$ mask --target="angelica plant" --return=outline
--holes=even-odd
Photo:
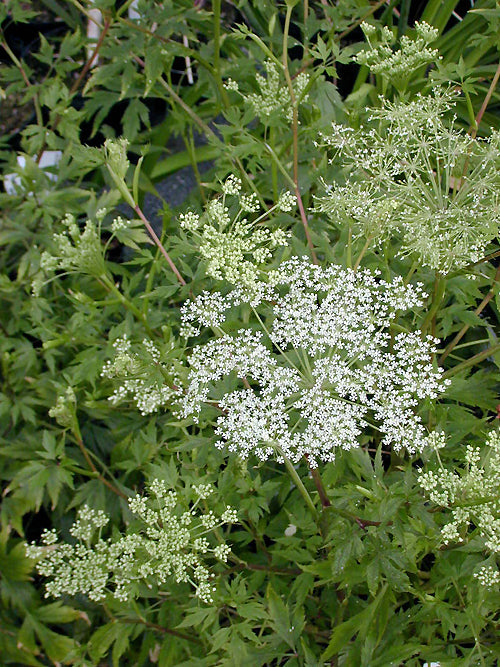
[[[429,337],[423,341],[419,334],[404,331],[390,333],[396,312],[420,307],[424,296],[421,285],[405,285],[399,277],[388,283],[366,269],[358,272],[333,265],[323,268],[310,264],[306,258],[293,258],[284,262],[252,291],[238,289],[225,296],[203,295],[184,306],[183,319],[190,327],[195,320],[205,325],[217,323],[221,336],[195,347],[189,359],[189,376],[180,405],[180,415],[197,419],[206,401],[216,402],[221,412],[217,420],[218,447],[237,453],[244,458],[252,454],[263,460],[272,457],[297,463],[306,458],[311,466],[334,460],[338,451],[358,447],[362,436],[380,439],[384,446],[416,452],[427,446],[427,434],[415,410],[423,401],[436,399],[447,385],[430,360],[437,341]],[[235,335],[223,333],[225,314],[233,305],[248,303],[254,312],[259,328],[240,329]],[[232,391],[222,390],[224,378],[235,374],[244,385]]]
[[[275,211],[290,212],[295,204],[295,198],[292,193],[284,191],[274,206],[256,216],[260,208],[256,195],[243,193],[241,180],[231,173],[222,186],[222,197],[211,199],[201,216],[191,211],[180,215],[180,226],[189,232],[199,248],[200,255],[206,262],[206,273],[213,278],[220,280],[224,279],[234,284],[241,284],[247,287],[255,286],[259,276],[259,266],[271,258],[273,249],[287,245],[290,233],[279,228],[271,230],[261,224]],[[237,206],[227,207],[228,199]],[[246,214],[251,214],[252,218],[242,217]]]
[[[486,550],[497,557],[500,553],[500,434],[497,429],[489,433],[484,448],[467,445],[465,456],[465,467],[458,471],[450,470],[444,467],[439,456],[439,445],[436,450],[440,469],[420,472],[419,483],[428,494],[431,501],[440,506],[448,508],[451,512],[451,519],[441,528],[443,544],[462,542],[471,534],[479,534]],[[489,564],[473,575],[484,585],[493,587],[500,584],[500,571]]]
[[[46,598],[82,594],[97,602],[103,601],[109,596],[121,601],[131,600],[139,596],[142,586],[161,588],[171,578],[178,583],[190,583],[199,599],[206,603],[212,603],[215,589],[208,559],[226,562],[231,549],[222,539],[215,547],[208,537],[217,528],[237,521],[236,511],[229,506],[218,516],[212,510],[204,511],[199,507],[201,501],[207,499],[215,490],[208,484],[194,485],[181,494],[169,489],[163,481],[155,480],[149,485],[149,496],[136,495],[128,501],[130,511],[136,518],[127,531],[118,537],[103,538],[101,533],[110,520],[105,513],[83,505],[70,529],[71,536],[77,541],[73,544],[58,542],[56,530],[44,531],[41,546],[34,544],[26,545],[27,556],[35,560],[38,573],[49,580],[46,584]]]
[[[334,124],[330,134],[322,136],[323,145],[332,148],[347,168],[346,183],[333,183],[325,186],[325,194],[317,199],[316,210],[329,216],[334,226],[351,225],[355,236],[362,236],[375,247],[387,237],[398,242],[400,256],[409,255],[442,274],[457,270],[484,257],[488,244],[498,236],[500,227],[500,201],[498,195],[500,176],[498,161],[500,134],[494,131],[488,139],[474,138],[455,125],[455,118],[448,119],[457,95],[450,91],[434,90],[432,95],[418,94],[414,100],[392,102],[382,98],[381,108],[368,110],[368,123],[357,131],[347,126]]]

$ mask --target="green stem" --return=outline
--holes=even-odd
[[[297,488],[303,497],[313,516],[316,521],[319,519],[319,513],[310,495],[290,460],[285,455],[279,446],[275,445],[273,446],[283,459],[287,470]]]
[[[351,225],[349,225],[348,236],[346,254],[346,266],[348,269],[352,268],[352,229]]]
[[[144,326],[147,332],[152,337],[156,336],[154,332],[148,324],[145,314],[136,307],[134,303],[129,300],[117,287],[113,282],[106,274],[102,274],[98,280],[111,292],[116,296],[118,300],[140,320]]]
[[[404,284],[407,285],[415,272],[419,265],[418,261],[414,261],[407,275],[404,280]]]
[[[355,273],[359,267],[360,263],[366,252],[371,242],[372,238],[372,237],[369,236],[366,240],[366,241],[355,263],[353,269]]]
[[[229,108],[229,98],[223,84],[220,71],[220,34],[221,12],[221,0],[212,0],[213,22],[214,55],[213,67],[217,85],[222,102],[225,108]]]
[[[446,286],[446,280],[442,275],[437,274],[435,279],[433,299],[429,310],[425,318],[421,328],[422,334],[424,336],[436,315],[442,302]]]
[[[274,161],[276,166],[281,172],[291,186],[295,189],[295,183],[286,170],[275,151],[268,143],[264,143],[265,148],[267,149]]]
[[[21,62],[10,48],[5,38],[0,42],[0,46],[4,49],[19,70],[27,88],[31,88],[32,84],[29,79],[27,75]],[[40,105],[37,94],[34,94],[33,99],[37,121],[37,124],[43,127],[43,119]]]
[[[272,185],[274,202],[277,202],[278,198],[278,181],[277,166],[275,161],[272,161],[271,166]],[[275,154],[275,128],[271,126],[270,131],[270,146],[273,154]]]
[[[474,132],[477,132],[477,128],[478,128],[473,107],[472,104],[469,92],[468,93],[467,89],[462,88],[462,90],[465,94],[466,104],[469,116],[470,124]]]
[[[192,126],[189,126],[188,131],[189,134],[187,135],[183,133],[183,140],[187,150],[192,168],[194,173],[203,203],[206,203],[206,199],[204,189],[202,183],[197,161],[196,159],[194,142],[193,135]]]
[[[491,356],[500,350],[500,342],[466,360],[454,367],[445,372],[442,377],[445,378],[450,378],[465,369],[475,365],[477,363],[479,363],[490,356]]]

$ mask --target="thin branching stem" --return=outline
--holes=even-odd
[[[478,129],[491,98],[499,80],[500,76],[500,64],[499,64],[496,71],[489,88],[482,105],[475,119],[475,126],[470,133],[473,138],[476,136]]]
[[[150,235],[169,265],[174,274],[181,285],[185,286],[186,282],[182,276],[157,235],[148,219],[146,217],[138,204],[135,204],[134,210],[144,224]]]
[[[299,183],[298,164],[298,102],[295,95],[288,65],[288,38],[292,11],[293,7],[289,4],[287,7],[283,37],[283,68],[289,91],[293,114],[292,119],[293,149],[293,178],[296,197],[301,218],[304,228],[307,244],[310,250],[313,261],[316,265],[318,263],[311,237],[307,218],[300,191]]]
[[[492,287],[475,310],[473,315],[479,316],[494,296],[496,292],[496,284],[500,279],[500,267],[499,265],[494,278]],[[466,323],[447,346],[444,351],[439,360],[439,364],[442,365],[447,356],[451,353],[466,333],[470,327],[470,324]]]
[[[481,362],[500,351],[500,343],[499,343],[492,346],[455,366],[444,373],[442,377],[445,378],[450,378],[462,371],[475,365]]]
[[[102,475],[97,469],[83,441],[77,420],[75,418],[72,430],[75,441],[92,473],[106,486],[114,493],[123,499],[127,499],[127,495],[124,493]]]
[[[5,38],[0,41],[0,45],[5,51],[18,69],[28,89],[32,88],[32,84],[28,77],[21,61],[17,57],[12,50],[8,44]],[[38,125],[43,126],[43,121],[41,108],[37,93],[33,95],[33,101]]]
[[[118,617],[113,620],[123,623],[141,624],[148,628],[156,631],[162,634],[165,634],[197,644],[201,645],[204,643],[199,638],[177,631],[155,623],[149,622],[141,618],[128,618],[130,617],[120,618]]]

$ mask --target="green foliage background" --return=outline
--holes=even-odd
[[[116,337],[126,333],[135,345],[148,335],[162,351],[162,362],[174,368],[189,352],[179,335],[180,305],[191,296],[222,287],[207,275],[196,245],[180,227],[177,213],[163,202],[161,240],[186,283],[182,286],[139,222],[120,237],[130,250],[126,255],[115,240],[105,256],[106,281],[82,269],[51,281],[34,297],[31,290],[44,250],[54,251],[53,237],[67,212],[83,223],[105,207],[112,213],[124,197],[105,166],[102,140],[124,135],[129,141],[128,188],[134,183],[139,207],[161,178],[191,164],[199,184],[186,205],[199,212],[229,173],[236,173],[266,208],[276,201],[279,192],[297,184],[308,216],[312,248],[321,264],[345,264],[349,230],[310,210],[340,169],[314,142],[336,122],[360,127],[368,105],[378,107],[380,93],[397,100],[428,93],[430,80],[450,83],[461,92],[456,109],[458,124],[482,136],[500,127],[497,80],[500,10],[494,0],[482,0],[466,13],[458,2],[266,2],[261,0],[202,3],[142,0],[140,23],[127,19],[128,3],[95,0],[103,15],[96,67],[89,66],[86,32],[89,5],[75,0],[28,3],[14,0],[1,5],[3,60],[0,69],[3,97],[19,95],[34,115],[18,137],[27,166],[19,168],[11,137],[2,138],[2,173],[17,173],[22,183],[15,194],[0,193],[1,311],[0,475],[2,490],[0,517],[0,654],[5,665],[335,665],[381,667],[439,662],[443,665],[495,665],[499,659],[499,591],[482,586],[472,575],[485,563],[496,563],[473,525],[459,544],[442,545],[440,533],[450,511],[430,503],[418,483],[418,468],[437,464],[431,452],[416,458],[384,451],[368,435],[360,448],[343,453],[319,470],[330,504],[322,503],[305,463],[298,471],[322,515],[317,524],[283,466],[273,462],[242,461],[213,447],[215,412],[204,412],[198,424],[177,418],[172,408],[142,417],[132,403],[110,404],[112,385],[100,375]],[[186,583],[146,589],[135,601],[94,604],[82,596],[55,601],[44,597],[44,584],[25,555],[25,541],[38,540],[43,528],[55,528],[65,540],[77,509],[85,504],[109,513],[114,530],[123,530],[130,517],[126,500],[158,477],[175,486],[214,482],[221,500],[237,508],[240,520],[224,534],[234,553],[227,566],[215,566],[217,593],[214,605],[201,604]],[[422,409],[424,423],[446,433],[448,446],[439,453],[446,468],[462,468],[466,444],[480,445],[497,422],[499,351],[498,241],[485,248],[485,260],[440,279],[428,268],[416,265],[412,279],[422,281],[430,297],[425,309],[408,315],[402,324],[414,330],[423,327],[441,340],[440,353],[452,346],[442,363],[451,385],[437,404]],[[365,46],[360,21],[392,27],[396,37],[413,34],[413,20],[424,20],[439,29],[440,64],[417,69],[403,93],[351,60]],[[284,60],[292,77],[304,70],[310,77],[298,124],[277,113],[264,122],[222,83],[231,77],[246,93],[257,91],[255,75],[269,56]],[[28,24],[44,9],[66,26],[56,37],[41,38],[37,49],[21,59],[10,48],[4,32],[8,23]],[[397,241],[391,240],[363,254],[362,266],[381,269],[385,278],[409,274],[413,259],[399,257]],[[291,230],[290,246],[272,259],[311,252],[299,212],[272,221]],[[77,401],[64,427],[47,414],[70,385]],[[46,149],[62,151],[61,162],[50,172],[37,164]],[[166,119],[151,128],[148,101],[165,103]],[[171,156],[166,147],[172,137],[181,137],[186,149]],[[192,84],[173,70],[185,68],[188,56],[196,77]],[[212,170],[200,177],[198,163],[213,158]],[[359,255],[366,239],[353,239],[352,257]],[[103,222],[102,245],[108,240],[111,215]],[[137,213],[122,204],[123,217],[137,218]],[[204,135],[205,145],[195,145],[194,133]],[[119,127],[113,120],[117,108],[123,110]],[[290,523],[298,528],[292,536],[284,533]],[[140,173],[134,165],[144,155]]]

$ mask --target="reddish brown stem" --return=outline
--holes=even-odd
[[[313,244],[311,239],[307,217],[303,204],[300,192],[298,170],[298,104],[295,95],[288,65],[288,48],[287,41],[292,9],[289,5],[287,9],[283,39],[283,54],[282,58],[285,77],[289,91],[290,99],[292,106],[293,113],[292,120],[293,148],[293,179],[295,187],[295,192],[301,218],[304,228],[307,244],[310,250],[313,261],[316,265],[318,263]]]
[[[445,349],[439,360],[439,364],[442,365],[444,361],[463,337],[470,327],[470,324],[465,324]],[[479,305],[474,312],[475,315],[479,315],[495,295],[495,285],[500,279],[500,265],[497,269],[495,276],[493,280],[493,284],[490,290]]]
[[[309,470],[317,491],[320,499],[321,504],[323,508],[331,506],[331,502],[329,500],[325,489],[319,472],[317,468],[312,468],[308,461]]]
[[[270,566],[246,563],[240,563],[224,571],[222,574],[226,576],[238,571],[247,569],[255,571],[262,571],[271,573],[295,576],[302,574],[302,570],[295,568],[276,568]]]
[[[379,521],[373,521],[365,519],[360,519],[362,518],[356,516],[355,521],[359,527],[360,526],[363,530],[365,530],[367,526],[379,526],[383,523]],[[392,521],[386,523],[386,525],[392,525]]]
[[[166,260],[177,279],[182,286],[186,285],[186,282],[180,273],[158,237],[150,223],[138,205],[136,204],[134,210],[140,218],[144,224],[150,235]]]
[[[92,66],[98,56],[101,47],[104,41],[106,35],[109,29],[112,21],[108,18],[105,22],[101,33],[91,56],[86,62],[80,73],[78,77],[73,84],[70,90],[70,95],[73,95],[77,91],[86,75]]]
[[[491,260],[499,256],[500,256],[500,250],[498,250],[486,256],[479,260],[464,267],[463,268],[460,272],[471,269],[478,265]],[[453,277],[456,274],[452,274]]]
[[[374,4],[366,14],[352,24],[335,38],[339,41],[349,34],[354,30],[370,16],[379,9],[382,5],[387,4],[387,0],[380,0]]]
[[[489,88],[482,105],[475,119],[476,123],[476,127],[472,129],[471,136],[475,138],[480,123],[483,117],[493,93],[500,77],[500,64],[499,64],[496,71]]]
[[[106,35],[110,27],[111,23],[110,19],[107,19],[104,25],[98,41],[91,57],[87,60],[78,77],[73,84],[69,92],[69,96],[73,96],[76,92],[90,69],[93,63],[97,57]],[[38,152],[35,162],[39,163],[45,148],[45,142]],[[61,115],[57,115],[52,125],[52,130],[55,131],[61,119]]]

